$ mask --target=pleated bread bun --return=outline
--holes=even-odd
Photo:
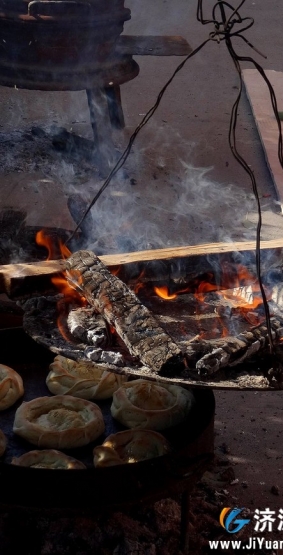
[[[126,376],[115,374],[104,369],[92,362],[85,362],[81,361],[77,362],[59,355],[57,355],[49,367],[50,371],[47,377],[46,382],[48,388],[54,395],[62,394],[66,394],[85,399],[105,399],[110,398],[117,389],[127,380]]]
[[[23,382],[21,376],[14,370],[6,365],[0,364],[0,410],[4,410],[8,408],[14,404],[19,398],[23,396],[24,391]]]
[[[188,390],[180,386],[172,385],[140,379],[124,383],[113,395],[113,401],[111,407],[111,415],[128,428],[133,428],[157,430],[162,430],[176,425],[183,421],[187,416],[192,407],[194,400],[193,394]]]
[[[37,398],[31,401],[23,403],[17,410],[15,416],[13,431],[31,443],[39,447],[59,449],[65,449],[79,447],[87,444],[99,437],[104,431],[105,427],[102,413],[100,408],[95,404],[88,401],[71,396],[63,395]]]
[[[67,455],[57,450],[51,449],[47,449],[45,450],[35,450],[28,452],[24,454],[19,457],[14,457],[12,460],[12,464],[19,466],[22,466],[35,468],[58,469],[85,469],[86,467],[83,463],[74,458]]]
[[[170,452],[171,448],[169,443],[160,433],[150,430],[138,430],[128,430],[109,435],[101,446],[95,447],[93,451],[94,461],[94,466],[99,467],[103,467],[137,462],[161,456]]]
[[[0,458],[4,453],[6,449],[7,443],[7,442],[6,438],[1,429],[0,431]]]

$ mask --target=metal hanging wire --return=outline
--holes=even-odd
[[[272,107],[278,126],[278,158],[283,169],[283,146],[281,124],[274,90],[261,65],[250,56],[241,56],[236,53],[232,40],[235,37],[242,39],[247,45],[260,55],[266,58],[242,33],[253,27],[254,19],[250,17],[241,17],[240,10],[247,0],[241,0],[236,8],[230,3],[223,0],[219,0],[212,6],[212,15],[210,19],[204,19],[203,0],[198,0],[197,7],[197,20],[204,25],[214,25],[214,30],[209,33],[209,37],[190,53],[177,67],[158,95],[154,104],[148,111],[134,131],[129,140],[128,144],[101,187],[93,198],[67,242],[71,240],[94,205],[111,182],[113,178],[125,163],[130,153],[135,140],[140,131],[148,122],[156,111],[167,89],[175,77],[183,68],[189,59],[196,55],[205,45],[214,41],[219,43],[224,41],[238,74],[240,83],[239,92],[231,110],[228,141],[232,154],[245,171],[249,175],[257,205],[258,219],[256,238],[256,265],[257,277],[262,297],[267,328],[270,353],[273,357],[274,371],[281,379],[280,365],[276,358],[271,329],[269,308],[261,276],[261,249],[260,245],[261,237],[262,218],[260,202],[256,180],[253,172],[246,161],[237,149],[236,134],[239,104],[242,96],[243,88],[243,82],[240,62],[249,62],[256,68],[268,86]]]
[[[273,341],[271,328],[269,307],[262,281],[261,272],[261,250],[260,246],[261,238],[262,218],[260,202],[257,185],[254,173],[243,157],[238,151],[236,141],[236,133],[238,114],[238,110],[243,90],[243,82],[240,62],[249,62],[253,64],[264,80],[268,87],[269,91],[272,108],[277,122],[278,130],[278,159],[283,169],[282,131],[275,93],[273,88],[262,67],[251,56],[241,56],[237,54],[233,46],[232,37],[239,37],[249,46],[262,56],[265,57],[262,53],[251,44],[241,33],[254,25],[254,19],[249,17],[242,18],[239,12],[246,0],[242,0],[236,8],[226,1],[220,0],[214,5],[212,12],[212,18],[208,20],[204,18],[203,9],[203,0],[198,0],[197,17],[198,21],[205,25],[209,23],[214,25],[214,30],[210,35],[212,39],[218,42],[225,41],[226,46],[231,57],[239,77],[240,86],[238,95],[232,107],[229,128],[229,145],[233,155],[249,176],[251,181],[253,191],[257,205],[258,218],[256,238],[256,265],[257,277],[263,302],[269,343],[269,349],[273,359],[274,371],[280,377],[280,365],[276,358],[276,354]],[[220,20],[216,18],[217,10],[219,10],[220,16]],[[229,16],[226,14],[230,11]]]

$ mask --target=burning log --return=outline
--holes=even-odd
[[[87,300],[99,313],[103,315],[110,325],[114,326],[118,334],[124,342],[132,355],[137,356],[143,364],[151,368],[154,373],[164,375],[177,374],[184,366],[184,360],[179,347],[160,326],[154,317],[135,295],[120,279],[113,275],[109,271],[92,251],[77,251],[66,261],[67,278],[70,284],[82,293]]]
[[[268,341],[267,325],[265,323],[251,329],[250,331],[245,331],[239,334],[235,337],[231,337],[215,341],[216,346],[211,352],[206,354],[196,362],[196,369],[199,374],[203,376],[215,374],[220,369],[227,366],[231,367],[239,364],[257,352],[267,347]],[[283,338],[283,319],[272,318],[270,319],[273,340],[278,343]]]

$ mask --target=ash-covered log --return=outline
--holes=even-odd
[[[224,367],[238,365],[259,351],[265,349],[268,344],[268,333],[266,324],[264,323],[253,328],[249,331],[242,332],[236,336],[215,341],[213,350],[205,355],[196,362],[196,369],[199,374],[203,376],[215,374],[219,370]],[[278,318],[270,318],[273,342],[278,343],[282,340],[283,334],[283,320]]]
[[[120,279],[113,275],[109,271],[92,251],[77,251],[66,262],[66,273],[69,283],[79,291],[97,311],[105,317],[109,324],[113,326],[118,334],[125,343],[131,354],[139,358],[142,363],[150,368],[155,373],[161,375],[177,375],[184,367],[184,358],[179,347],[164,330],[151,313],[140,301],[137,297]]]

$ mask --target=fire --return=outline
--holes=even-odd
[[[205,300],[205,295],[210,292],[216,291],[218,288],[219,287],[215,284],[208,282],[202,281],[197,288],[197,289],[194,294],[196,299],[201,302],[204,302]]]
[[[48,252],[47,260],[52,260],[57,259],[59,253],[63,259],[67,259],[71,253],[67,247],[59,237],[57,244],[53,238],[46,234],[46,232],[42,229],[36,233],[36,242],[37,244],[46,248]]]
[[[154,292],[163,299],[168,300],[173,300],[183,293],[192,293],[197,301],[196,310],[196,318],[201,325],[202,319],[206,313],[205,306],[207,293],[215,292],[223,302],[223,307],[230,307],[230,311],[220,309],[215,309],[215,314],[214,325],[208,330],[204,330],[201,326],[198,337],[204,339],[210,339],[213,337],[224,337],[230,334],[228,325],[228,321],[231,317],[231,309],[242,317],[252,326],[256,326],[264,321],[264,315],[256,310],[263,305],[262,297],[258,281],[255,275],[250,272],[248,268],[241,264],[234,265],[222,264],[221,280],[217,284],[215,281],[215,276],[212,272],[207,274],[205,279],[193,283],[190,287],[182,288],[174,292],[170,292],[167,286],[154,287]],[[271,291],[266,291],[267,300],[271,298]]]
[[[45,234],[44,230],[42,229],[36,233],[36,243],[40,246],[42,246],[46,248],[48,252],[47,260],[50,260],[54,258],[54,255],[52,243],[49,237],[46,235]]]
[[[167,286],[163,286],[159,287],[154,287],[154,291],[157,295],[163,299],[167,300],[171,300],[176,298],[177,296],[177,294],[170,294]]]
[[[63,272],[58,276],[54,276],[51,280],[53,284],[59,292],[65,296],[67,300],[71,300],[69,299],[76,300],[79,304],[79,302],[82,298],[73,287],[70,286]]]
[[[86,306],[87,302],[85,298],[80,295],[69,283],[66,278],[65,272],[61,272],[60,274],[51,278],[52,283],[60,293],[64,296],[64,300],[59,300],[57,304],[58,315],[57,322],[57,326],[65,340],[70,341],[68,334],[67,335],[65,322],[70,309],[76,306]],[[36,234],[36,243],[46,248],[48,252],[47,261],[56,258],[59,253],[64,260],[70,256],[71,252],[63,243],[61,239],[58,239],[57,244],[53,238],[47,235],[43,229]]]
[[[266,318],[262,315],[258,315],[256,311],[262,304],[263,302],[259,284],[257,279],[244,265],[238,265],[237,270],[237,275],[232,288],[219,292],[223,299],[225,299],[232,308],[237,309],[242,316],[253,326],[260,324]],[[265,290],[267,299],[271,299],[271,291]]]
[[[134,293],[137,294],[143,289],[144,289],[145,285],[142,281],[143,276],[144,278],[145,273],[145,269],[143,269],[140,273],[140,274],[136,279],[136,281],[133,288]]]
[[[171,292],[167,285],[157,286],[153,288],[155,294],[164,300],[173,301],[181,294],[188,293],[193,294],[196,300],[195,315],[199,329],[198,337],[204,339],[211,339],[212,337],[227,336],[231,330],[231,324],[227,321],[238,314],[242,316],[253,326],[260,324],[265,318],[258,309],[262,304],[262,297],[257,278],[243,264],[233,265],[223,263],[221,270],[221,279],[217,280],[213,272],[207,272],[202,280],[196,279],[188,286],[175,290],[176,284],[172,284],[174,288]],[[56,288],[63,296],[57,305],[58,315],[57,325],[65,340],[70,341],[66,321],[70,308],[88,305],[86,300],[67,280],[64,271],[60,274],[52,278],[52,282]],[[65,259],[69,257],[71,253],[61,240],[56,241],[42,230],[37,233],[36,238],[37,243],[47,249],[48,254],[47,261],[58,257]],[[207,314],[207,295],[212,292],[216,293],[223,302],[214,310],[215,314],[207,328],[203,324]],[[138,293],[147,286],[147,281],[144,277],[145,270],[142,270],[133,287],[134,292]],[[118,266],[112,269],[112,273],[117,276],[122,268]],[[74,282],[79,290],[80,279],[76,277]],[[271,299],[271,292],[266,292],[267,299]]]

